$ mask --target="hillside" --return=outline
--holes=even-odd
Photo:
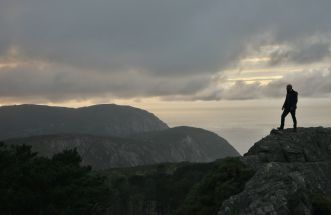
[[[83,160],[83,164],[87,164],[98,169],[104,169],[116,167],[126,167],[159,163],[188,161],[193,162],[209,162],[221,158],[229,156],[241,156],[226,140],[211,132],[201,129],[189,127],[176,127],[159,131],[143,133],[126,138],[99,136],[77,134],[64,134],[37,136],[5,140],[4,142],[8,144],[23,144],[32,145],[32,149],[38,152],[42,155],[49,156],[67,149],[77,148],[78,153],[80,154]]]
[[[61,134],[65,133],[76,134],[83,134],[109,136],[125,136],[137,133],[158,130],[162,130],[169,127],[153,114],[141,109],[128,106],[123,106],[112,104],[105,104],[103,105],[96,105],[87,107],[75,108],[56,107],[39,105],[24,105],[4,106],[0,107],[0,140],[3,139],[32,136],[37,135]]]
[[[112,203],[106,214],[111,215],[121,214],[126,215],[149,214],[170,215],[210,215],[214,214],[223,215],[250,215],[254,214],[261,215],[269,214],[282,215],[331,215],[331,128],[315,127],[317,128],[298,128],[298,132],[294,133],[291,128],[283,131],[272,130],[271,134],[257,142],[243,157],[227,158],[204,164],[169,164],[131,168],[115,169],[104,172],[115,195]]]
[[[290,128],[283,131],[272,130],[270,134],[256,143],[244,156],[229,157],[206,163],[192,163],[188,162],[174,163],[161,163],[150,165],[99,170],[98,174],[102,175],[110,191],[108,195],[100,199],[100,203],[106,199],[110,199],[103,214],[108,215],[150,215],[154,214],[165,215],[207,215],[211,214],[226,215],[234,214],[245,215],[258,214],[293,215],[331,215],[331,128],[315,127],[317,128],[299,128],[295,134]],[[119,145],[123,145],[125,150],[137,145],[144,146],[135,148],[135,150],[140,149],[146,159],[153,158],[154,154],[144,154],[145,149],[151,150],[158,146],[161,152],[170,155],[163,147],[164,142],[157,143],[159,138],[168,137],[170,148],[174,145],[180,149],[182,145],[198,146],[200,140],[206,143],[205,138],[213,139],[215,135],[201,129],[186,127],[180,127],[157,132],[149,132],[132,136],[136,140],[114,137],[97,137],[105,141],[104,148],[90,144],[92,149],[99,149],[96,153],[107,152],[107,141],[112,141]],[[30,140],[34,149],[46,155],[49,149],[60,151],[67,146],[65,138],[69,138],[69,143],[75,143],[79,151],[93,154],[85,146],[89,138],[97,138],[94,136],[84,135],[85,141],[79,140],[73,141],[70,135],[55,136],[61,140],[57,140],[52,136],[42,136],[52,138],[39,143],[40,137],[34,137],[10,140],[11,144],[19,144],[21,140]],[[28,147],[17,147],[20,156],[27,156],[20,150]],[[38,159],[37,166],[49,160],[42,158]],[[135,157],[135,153],[130,152],[124,155]],[[65,160],[72,161],[73,157],[64,156]],[[25,159],[19,159],[23,168]],[[52,145],[43,152],[47,143]],[[75,154],[74,160],[79,161],[79,157]],[[18,178],[21,174],[10,174]],[[70,155],[76,151],[67,151]],[[117,156],[123,155],[120,153],[113,153]],[[103,156],[97,158],[102,162]],[[2,173],[6,174],[12,167]],[[17,163],[13,158],[13,165]],[[48,154],[50,158],[53,152]],[[38,176],[43,175],[38,172]]]

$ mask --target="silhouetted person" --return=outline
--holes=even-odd
[[[293,127],[295,132],[297,127],[297,122],[295,114],[297,106],[298,97],[298,93],[297,92],[293,90],[292,85],[288,84],[286,88],[287,89],[287,93],[285,101],[282,107],[283,112],[281,116],[281,123],[280,127],[278,127],[279,130],[283,130],[284,128],[285,118],[288,114],[289,113],[291,114],[293,121]]]

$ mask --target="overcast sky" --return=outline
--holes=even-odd
[[[116,99],[137,100],[151,99],[169,101],[190,101],[201,100],[208,101],[254,99],[284,96],[284,88],[287,83],[291,83],[301,96],[309,98],[316,97],[331,97],[331,0],[325,0],[159,0],[0,0],[0,103],[51,103],[71,104],[75,102],[107,102]]]

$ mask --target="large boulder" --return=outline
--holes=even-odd
[[[281,215],[294,214],[307,215],[316,214],[316,203],[316,196],[327,198],[331,196],[331,128],[326,128],[319,127],[315,128],[299,128],[296,133],[291,129],[280,131],[272,130],[270,135],[257,142],[240,160],[256,171],[255,175],[246,183],[245,188],[241,193],[235,195],[224,201],[218,213],[219,215],[230,214],[262,215],[267,214]]]

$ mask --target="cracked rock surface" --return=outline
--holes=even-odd
[[[229,214],[262,215],[268,214],[273,215],[301,214],[306,215],[314,214],[311,199],[311,194],[316,194],[326,196],[331,196],[331,128],[314,127],[316,128],[298,128],[296,133],[291,129],[287,129],[282,131],[272,130],[268,136],[255,143],[245,155],[240,159],[256,171],[255,175],[246,183],[245,188],[241,193],[235,195],[224,201],[217,215]]]

